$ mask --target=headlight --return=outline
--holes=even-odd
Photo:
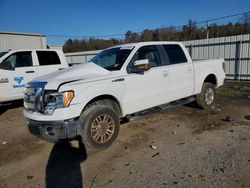
[[[71,102],[74,97],[74,92],[72,91],[66,91],[68,92],[55,93],[51,93],[46,95],[45,98],[45,109],[44,113],[47,114],[51,115],[53,113],[56,108],[65,108],[69,106]]]

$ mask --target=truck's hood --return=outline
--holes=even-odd
[[[44,88],[53,90],[58,89],[59,86],[65,83],[68,83],[81,80],[85,80],[87,81],[101,77],[102,77],[111,73],[111,72],[93,63],[90,62],[82,64],[73,66],[65,69],[39,77],[31,81],[34,82],[47,82],[46,87]]]

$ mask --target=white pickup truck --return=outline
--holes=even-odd
[[[39,49],[30,49],[32,50],[24,49],[18,50],[13,50],[2,52],[0,52],[0,106],[10,101],[21,99],[23,98],[23,92],[25,84],[29,82],[33,79],[40,76],[63,69],[68,67],[64,54],[61,50]]]
[[[46,75],[36,79],[28,84],[25,91],[24,102],[25,107],[24,114],[28,121],[28,127],[30,132],[35,135],[48,141],[56,142],[65,139],[71,139],[80,138],[87,147],[91,149],[102,149],[110,146],[117,136],[119,131],[119,125],[122,118],[130,117],[151,108],[175,101],[180,101],[190,97],[195,98],[199,106],[206,108],[210,108],[213,104],[215,97],[215,89],[224,84],[225,77],[224,64],[224,60],[220,59],[199,61],[192,62],[192,61],[185,47],[179,42],[143,42],[141,43],[125,44],[107,49],[101,52],[93,58],[90,62],[83,64],[74,66],[55,73]]]

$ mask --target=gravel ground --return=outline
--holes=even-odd
[[[104,151],[96,152],[86,151],[85,147],[76,141],[60,144],[51,144],[30,135],[26,127],[26,123],[22,113],[22,107],[14,106],[9,110],[1,112],[0,119],[0,187],[126,187],[250,187],[250,98],[219,97],[214,110],[206,111],[193,106],[183,106],[164,112],[157,113],[147,116],[140,120],[122,124],[118,138],[112,146]]]

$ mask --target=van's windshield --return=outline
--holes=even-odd
[[[92,62],[110,71],[119,70],[120,70],[123,65],[128,57],[132,50],[133,49],[124,49],[120,47],[116,47],[118,48],[113,48],[105,50],[101,52],[91,59],[90,62]]]

